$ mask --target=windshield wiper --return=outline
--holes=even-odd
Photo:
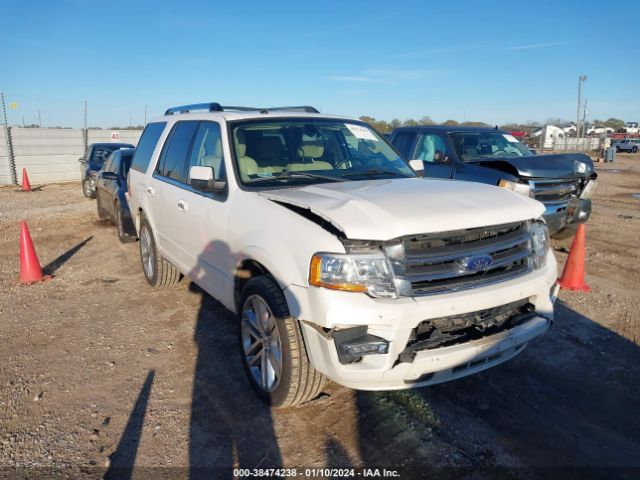
[[[279,180],[277,181],[288,180],[298,178],[310,178],[329,181],[338,182],[342,182],[347,181],[340,177],[335,177],[315,174],[304,172],[289,172],[285,171],[275,175],[253,179],[247,182],[248,184],[253,183],[261,182],[271,180]]]
[[[400,172],[390,170],[373,168],[368,170],[362,171],[350,172],[341,176],[344,177],[360,175],[373,176],[380,175],[386,175],[399,176],[405,178],[413,178],[412,176],[404,174]]]

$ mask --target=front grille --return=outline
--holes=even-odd
[[[413,329],[405,350],[399,356],[398,362],[412,362],[417,352],[444,347],[476,340],[513,328],[525,322],[534,316],[534,306],[526,299],[497,307],[469,313],[427,320],[420,323],[417,327]]]
[[[530,271],[529,260],[531,253],[529,222],[518,222],[504,225],[433,234],[417,235],[401,238],[404,249],[403,276],[410,281],[414,295],[427,295],[473,288],[519,276]],[[491,264],[476,271],[471,271],[463,266],[466,261],[480,255],[490,255],[493,260]]]
[[[579,180],[575,179],[542,179],[538,180],[530,180],[529,182],[534,198],[544,203],[564,201],[579,194],[580,186]]]

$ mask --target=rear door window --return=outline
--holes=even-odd
[[[416,132],[410,132],[400,131],[394,138],[392,144],[404,158],[410,160],[413,153],[411,147],[413,146],[414,140],[416,136]]]
[[[193,138],[199,122],[195,121],[180,121],[174,126],[164,146],[157,169],[157,173],[162,176],[178,181],[182,183],[187,183],[187,160],[190,150]]]
[[[166,122],[157,122],[155,123],[149,123],[144,130],[136,148],[131,166],[133,169],[144,173],[147,169],[157,143],[166,125]]]

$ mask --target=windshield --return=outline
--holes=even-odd
[[[522,157],[533,156],[533,153],[524,145],[511,135],[498,132],[460,132],[450,134],[451,139],[457,154],[464,161],[479,158]]]
[[[90,161],[96,163],[104,163],[111,154],[115,151],[120,149],[122,147],[119,145],[102,145],[94,147]]]
[[[233,130],[235,154],[239,174],[243,184],[264,187],[287,184],[312,183],[378,178],[415,177],[413,171],[377,133],[363,124],[328,119],[292,119],[274,120],[270,119],[235,124]]]

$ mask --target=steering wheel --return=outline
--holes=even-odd
[[[503,149],[500,149],[493,152],[494,157],[495,156],[504,157],[504,156],[508,156],[511,155],[507,151]]]

